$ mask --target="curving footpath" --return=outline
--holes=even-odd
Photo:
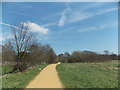
[[[58,64],[53,64],[49,65],[42,70],[35,78],[35,79],[30,82],[26,88],[63,88],[58,76],[56,69],[56,65],[61,63],[56,63]]]

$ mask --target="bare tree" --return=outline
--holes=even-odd
[[[24,63],[25,57],[27,54],[31,45],[36,42],[36,39],[32,32],[30,32],[29,27],[29,23],[27,22],[23,24],[21,24],[17,27],[10,27],[12,28],[12,32],[13,38],[9,41],[14,48],[14,50],[16,53],[16,57],[15,61],[17,62],[16,69],[19,69],[21,72],[24,68],[24,65],[23,67]]]

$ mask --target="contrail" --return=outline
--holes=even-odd
[[[14,26],[13,25],[1,22],[0,23],[2,25],[9,26],[10,27],[18,29],[18,27]]]

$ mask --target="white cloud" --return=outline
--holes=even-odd
[[[59,24],[59,26],[63,26],[65,21],[65,15],[63,15],[60,19],[58,26]]]
[[[62,15],[59,21],[58,27],[59,26],[63,26],[66,20],[66,15],[70,13],[71,11],[71,7],[70,9],[69,3],[64,4],[66,5],[66,10],[65,8],[61,14]]]
[[[50,23],[48,23],[41,26],[46,27],[57,25],[58,22],[52,22]]]
[[[98,27],[97,26],[93,26],[83,29],[77,30],[80,32],[86,32],[99,30],[106,28],[104,27],[106,26],[102,25]]]
[[[115,11],[119,9],[117,8],[108,8],[110,9],[106,9],[102,11],[98,12],[94,14],[93,15],[93,16],[98,15],[99,15],[113,11]]]
[[[103,10],[97,10],[96,12],[92,12],[92,13],[88,11],[83,10],[85,9],[89,9],[94,7],[94,8],[98,6],[101,7],[99,6],[104,4],[97,5],[97,6],[93,4],[94,5],[85,8],[84,7],[82,11],[81,9],[83,8],[79,9],[72,9],[68,3],[66,6],[66,7],[61,14],[61,19],[60,17],[59,24],[57,25],[62,26],[65,24],[69,24],[79,22],[83,20],[85,20],[91,18],[95,16],[104,14],[109,12],[116,11],[118,8],[117,7],[105,9]]]
[[[23,23],[25,27],[27,23],[28,25],[28,27],[31,32],[36,32],[42,34],[47,34],[49,30],[48,28],[44,28],[44,27],[39,25],[35,23],[33,23],[29,21],[25,22],[22,22],[22,25]]]
[[[101,3],[97,2],[99,3],[95,2],[91,2],[93,3],[85,3],[87,4],[83,7],[77,8],[80,9],[84,10],[91,9],[98,8],[105,4],[106,3]]]
[[[28,23],[28,27],[31,32],[36,32],[42,34],[47,34],[49,30],[48,28],[44,28],[44,27],[39,25],[35,23],[33,23],[29,21],[25,22],[22,22],[20,23],[25,25],[23,26],[27,26]],[[5,24],[7,23],[0,22],[0,24],[11,27],[18,29],[19,29],[19,28],[10,24]]]
[[[113,22],[112,24],[110,23],[106,23],[99,25],[88,27],[87,28],[79,29],[78,32],[88,32],[92,31],[101,30],[112,27],[117,27],[118,26],[118,22]]]
[[[110,8],[108,9],[107,9],[99,11],[92,13],[88,12],[76,11],[72,12],[70,16],[69,16],[67,20],[69,24],[70,23],[73,23],[81,21],[86,19],[93,18],[95,16],[104,14],[110,12],[117,10],[119,8]]]
[[[48,28],[45,28],[35,23],[29,22],[22,22],[20,23],[25,25],[23,26],[27,26],[28,23],[28,27],[31,32],[34,32],[39,33],[40,38],[38,39],[43,39],[46,40],[44,39],[49,38],[45,36],[49,34],[47,34],[49,30]],[[0,43],[2,43],[3,41],[3,44],[5,40],[8,39],[12,39],[13,37],[14,36],[7,32],[4,33],[4,32],[0,34]],[[12,27],[18,29],[19,29],[19,28],[10,24],[5,23],[1,22],[0,23],[0,24],[10,27]]]

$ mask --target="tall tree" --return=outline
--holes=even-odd
[[[12,31],[13,38],[8,42],[11,43],[12,47],[14,47],[14,51],[15,51],[17,55],[16,56],[16,60],[15,61],[17,62],[16,69],[19,69],[21,71],[25,68],[23,67],[22,69],[22,67],[24,64],[24,59],[31,45],[36,42],[36,39],[32,32],[30,32],[29,27],[29,23],[28,22],[24,23],[23,23],[19,25],[16,27],[11,27]]]
[[[48,51],[49,59],[49,63],[54,63],[56,59],[56,57],[55,53],[52,48]]]

